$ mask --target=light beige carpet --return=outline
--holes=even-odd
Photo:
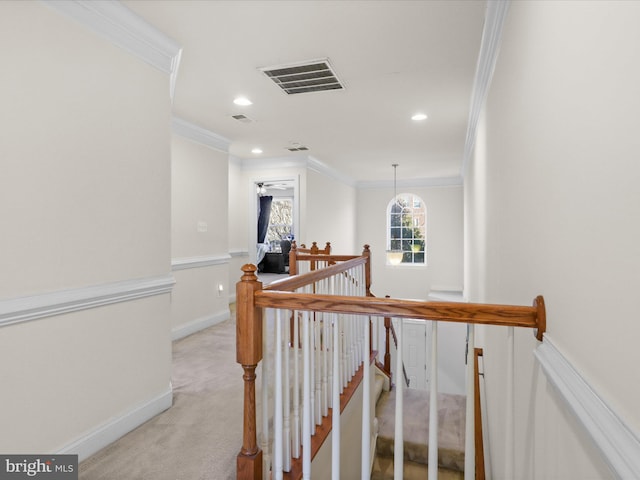
[[[236,456],[241,448],[243,395],[242,370],[235,360],[235,316],[232,311],[232,319],[175,342],[173,346],[174,364],[173,378],[174,406],[83,462],[79,467],[79,479],[84,480],[220,480],[236,478]]]
[[[464,471],[465,420],[466,414],[466,397],[460,395],[438,394],[438,466],[460,472]],[[429,392],[412,389],[404,389],[404,415],[403,419],[404,441],[404,456],[405,460],[424,464],[428,464],[429,414]],[[395,403],[396,389],[389,392],[384,392],[381,397],[376,408],[376,413],[379,423],[379,434],[376,447],[377,453],[380,457],[394,458]]]

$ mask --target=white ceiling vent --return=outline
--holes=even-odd
[[[306,62],[259,69],[288,94],[294,94],[314,92],[330,90],[340,90],[344,88],[329,63],[328,59],[322,59]]]

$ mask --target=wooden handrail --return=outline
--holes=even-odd
[[[326,256],[330,255],[331,251],[331,246],[330,242],[326,242],[326,245],[324,249],[319,249],[317,242],[313,242],[311,248],[307,249],[303,243],[299,248],[295,240],[292,243],[291,249],[289,253],[289,267],[290,275],[297,275],[297,262],[300,260],[306,260],[310,261],[310,270],[316,270],[316,259],[302,258],[304,254],[317,255],[322,255],[321,260],[327,260]]]
[[[365,257],[341,256],[340,262],[322,269],[313,271],[300,275],[290,276],[280,281],[269,285],[264,288],[265,291],[293,291],[297,289],[317,282],[344,272],[356,266],[364,264],[367,260]],[[330,258],[337,258],[333,256]]]
[[[316,311],[347,314],[386,316],[390,317],[445,321],[463,323],[520,327],[537,329],[537,335],[540,340],[545,329],[544,314],[544,302],[542,296],[537,296],[532,307],[520,306],[448,302],[432,302],[386,298],[341,296],[297,293],[285,291],[262,290],[255,293],[255,305],[259,307],[306,311]]]

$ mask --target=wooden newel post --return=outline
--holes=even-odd
[[[297,244],[295,240],[293,240],[292,243],[291,249],[289,253],[289,274],[290,276],[298,274],[297,273]]]
[[[371,255],[370,246],[365,243],[362,255],[368,258],[365,264],[365,278],[366,292],[366,296],[371,296],[370,288],[371,286]]]
[[[255,384],[255,370],[262,357],[262,310],[255,307],[254,298],[254,293],[262,289],[262,283],[258,281],[255,273],[257,269],[256,265],[247,264],[242,267],[243,275],[240,282],[236,284],[236,312],[237,322],[236,339],[237,361],[243,367],[244,393],[243,441],[241,450],[237,457],[237,480],[262,480],[262,452],[257,443]]]

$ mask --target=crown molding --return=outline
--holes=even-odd
[[[307,166],[309,170],[316,172],[334,179],[339,181],[349,186],[354,187],[356,186],[356,182],[351,178],[344,174],[320,161],[314,157],[310,156],[307,159]]]
[[[163,294],[170,293],[175,282],[174,276],[168,275],[130,280],[106,284],[71,289],[0,301],[0,327],[67,313]]]
[[[490,87],[498,56],[504,24],[511,0],[488,0],[484,25],[472,92],[470,110],[461,172],[464,178],[472,154],[476,139],[478,122],[484,106]]]
[[[623,479],[640,478],[640,438],[631,429],[587,382],[566,358],[562,354],[547,334],[545,334],[543,343],[535,349],[535,355],[549,381],[556,389],[565,401],[567,405],[585,429],[611,469],[616,473],[617,477]]]
[[[397,180],[397,186],[403,188],[416,188],[431,187],[454,186],[460,186],[463,184],[463,180],[461,176],[456,176],[452,177],[422,178]],[[387,188],[393,188],[394,184],[392,180],[386,180],[382,181],[357,182],[356,187],[360,189]]]
[[[217,265],[228,264],[232,256],[228,254],[226,255],[214,255],[178,258],[172,259],[172,271],[194,268],[198,268]]]
[[[224,153],[228,153],[231,142],[230,140],[224,137],[183,119],[174,116],[172,119],[172,131],[176,134],[193,141],[222,152]]]
[[[119,2],[114,0],[42,0],[45,5],[61,14],[73,19],[92,31],[132,54],[161,71],[170,75],[170,95],[173,99],[178,69],[182,52],[181,46],[172,39]]]

